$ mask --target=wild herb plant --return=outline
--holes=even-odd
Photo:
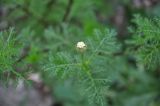
[[[2,82],[9,82],[9,80],[20,79],[28,79],[28,73],[40,73],[43,81],[51,90],[52,96],[55,97],[55,101],[61,102],[66,106],[146,106],[159,106],[160,84],[159,86],[160,77],[159,73],[160,57],[160,30],[160,23],[159,18],[145,18],[139,15],[135,16],[132,22],[131,29],[128,33],[129,37],[122,41],[118,39],[118,31],[105,27],[110,25],[110,20],[105,20],[102,16],[112,14],[114,5],[110,0],[107,4],[105,0],[88,0],[84,2],[83,0],[27,0],[2,0],[4,5],[8,10],[8,12],[4,19],[10,26],[14,26],[16,28],[0,32],[0,78]],[[136,10],[129,5],[129,0],[117,1],[124,5],[123,9],[127,8],[128,15],[128,22]]]
[[[114,58],[112,54],[118,51],[120,47],[120,46],[116,41],[116,31],[107,29],[103,32],[97,30],[95,36],[92,40],[90,37],[87,45],[87,43],[83,45],[80,49],[78,45],[77,46],[77,53],[75,52],[71,54],[67,54],[62,52],[55,55],[51,54],[50,56],[49,63],[51,63],[51,66],[47,66],[47,68],[45,68],[45,71],[51,71],[49,72],[53,74],[53,77],[55,77],[58,79],[62,79],[62,80],[71,78],[73,79],[73,83],[82,88],[80,90],[83,95],[87,96],[89,101],[101,105],[105,105],[105,93],[109,85],[110,80],[109,79],[107,74],[107,70],[113,71],[115,69],[110,66],[114,67],[115,66],[111,63],[115,61],[110,61],[111,58],[115,59]],[[84,43],[82,42],[78,42],[82,44]]]

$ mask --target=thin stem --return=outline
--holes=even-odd
[[[69,0],[65,13],[63,17],[63,18],[62,22],[66,22],[68,18],[71,11],[71,10],[73,3],[74,0]]]
[[[64,64],[56,66],[50,67],[45,69],[45,71],[47,71],[54,68],[60,68],[65,67],[74,66],[81,65],[78,63],[74,63],[72,64]]]
[[[10,28],[10,32],[7,40],[7,44],[8,44],[10,40],[13,33],[13,28]]]

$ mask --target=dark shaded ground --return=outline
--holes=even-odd
[[[15,85],[11,84],[8,87],[0,86],[0,106],[53,106],[53,100],[51,96],[49,95],[51,94],[46,94],[42,93],[42,91],[36,87],[26,86],[22,80],[20,80],[18,85],[15,89]]]

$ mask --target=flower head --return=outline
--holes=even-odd
[[[81,52],[85,51],[87,47],[85,43],[83,41],[79,41],[81,42],[78,42],[76,46],[77,50]]]

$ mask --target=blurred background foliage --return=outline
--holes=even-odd
[[[84,0],[7,0],[0,0],[0,29],[1,30],[0,37],[1,37],[0,44],[0,75],[1,83],[6,82],[6,81],[12,83],[14,79],[22,89],[21,81],[28,79],[33,81],[26,86],[41,92],[37,92],[43,97],[51,99],[51,103],[47,101],[38,101],[38,104],[28,104],[33,102],[35,98],[31,101],[26,101],[24,106],[84,106],[99,106],[99,104],[89,103],[87,95],[80,95],[85,92],[81,90],[84,86],[76,85],[75,78],[70,78],[59,80],[61,76],[62,72],[65,68],[57,69],[61,71],[58,75],[54,76],[53,68],[49,71],[45,71],[45,67],[52,67],[53,64],[59,65],[60,64],[68,64],[76,62],[82,58],[78,54],[75,48],[77,41],[85,41],[88,49],[95,49],[99,43],[99,40],[96,35],[100,36],[100,38],[104,38],[105,34],[108,36],[113,33],[101,33],[107,28],[115,29],[114,33],[115,37],[114,40],[109,38],[108,37],[101,49],[107,51],[107,54],[100,50],[93,60],[91,67],[99,71],[107,71],[98,75],[104,74],[109,81],[107,85],[106,91],[104,91],[106,106],[160,106],[160,71],[159,67],[160,63],[160,32],[160,22],[158,17],[160,16],[160,5],[159,0]],[[9,94],[5,92],[2,94],[4,88],[0,90],[0,106],[13,106],[14,101],[13,99],[6,101],[4,95]],[[87,49],[86,58],[90,56],[91,51]],[[71,69],[67,67],[67,70],[78,70],[77,68],[71,67]],[[14,88],[7,88],[8,91],[14,91]],[[18,101],[15,106],[22,106]],[[118,46],[113,43],[115,40],[118,44]],[[140,38],[136,36],[140,34]],[[9,102],[13,105],[7,104]]]

